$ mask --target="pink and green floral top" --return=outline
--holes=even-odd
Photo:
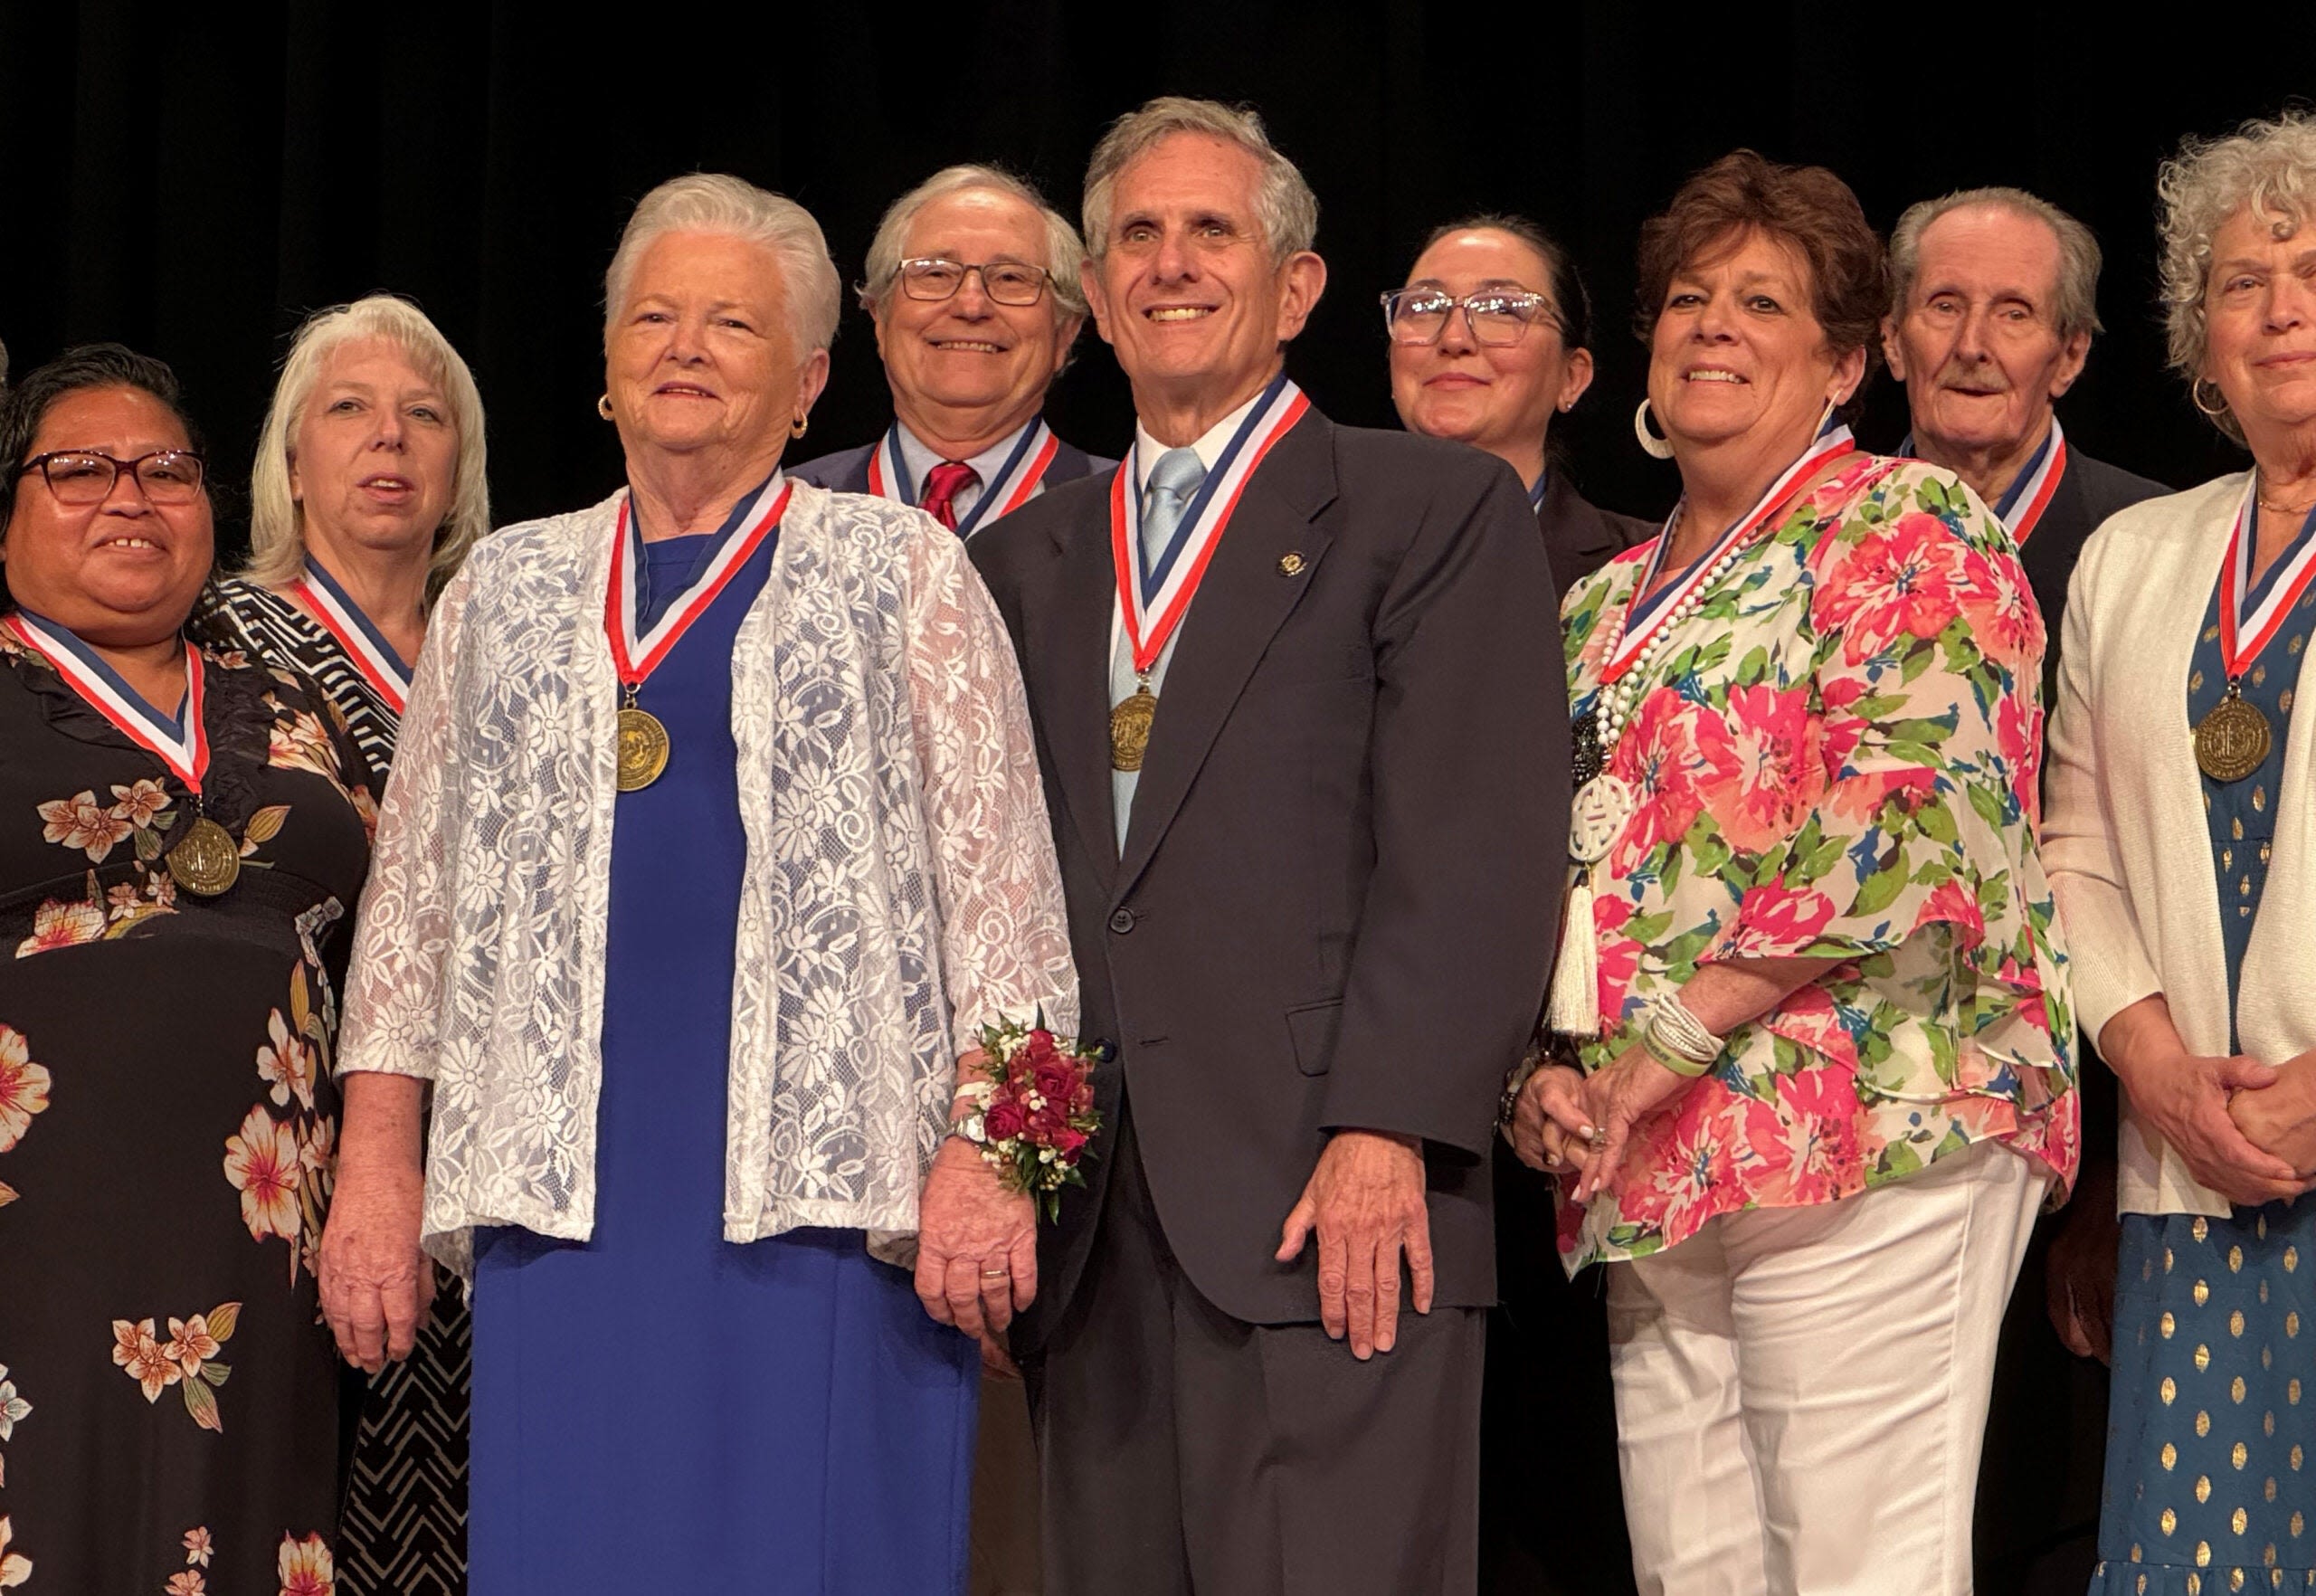
[[[2044,627],[2013,543],[2000,521],[1953,476],[1919,463],[1857,454],[1798,500],[1724,572],[1664,648],[1607,769],[1633,785],[1637,808],[1593,875],[1603,1034],[1580,1050],[1588,1071],[1608,1064],[1635,1040],[1642,1005],[1715,959],[1832,956],[1845,961],[1729,1036],[1716,1069],[1637,1129],[1619,1191],[1561,1212],[1566,1266],[1646,1256],[1683,1240],[1722,1212],[1825,1203],[1903,1178],[1986,1139],[2008,1143],[2071,1182],[2076,1159],[2074,1028],[2052,898],[2036,851]],[[1562,606],[1572,714],[1590,714],[1603,658],[1647,569],[1654,542],[1628,551],[1572,588]]]

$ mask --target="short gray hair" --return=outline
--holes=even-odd
[[[2294,110],[2270,120],[2249,120],[2232,135],[2210,140],[2191,135],[2183,139],[2178,155],[2162,164],[2158,176],[2160,298],[2165,310],[2169,365],[2193,385],[2199,382],[2208,346],[2207,300],[2215,233],[2241,209],[2268,223],[2273,238],[2288,240],[2316,215],[2316,114]],[[2223,432],[2241,443],[2245,435],[2223,400],[2221,413],[2211,418]]]
[[[451,498],[427,569],[429,599],[440,592],[490,525],[484,410],[477,385],[465,361],[418,306],[400,296],[379,294],[309,315],[292,339],[258,442],[251,476],[251,556],[242,575],[261,585],[277,586],[295,579],[303,566],[307,550],[302,510],[292,496],[290,480],[294,434],[331,356],[349,343],[375,339],[394,346],[444,396],[460,444]]]
[[[1256,158],[1262,171],[1257,199],[1258,218],[1275,264],[1314,246],[1318,227],[1318,200],[1300,171],[1273,146],[1259,117],[1252,109],[1184,97],[1164,95],[1115,121],[1093,151],[1087,170],[1081,210],[1087,249],[1097,260],[1106,253],[1114,186],[1124,167],[1167,138],[1184,133],[1211,137],[1236,145]]]
[[[663,234],[691,232],[727,234],[758,244],[779,261],[795,340],[803,353],[828,349],[834,339],[840,311],[841,284],[820,225],[803,206],[730,175],[695,173],[667,180],[642,197],[629,219],[605,275],[605,338],[623,307],[630,280],[643,253]]]
[[[884,213],[867,252],[864,280],[856,291],[860,306],[873,316],[895,282],[907,236],[918,214],[931,203],[963,192],[984,191],[1003,195],[1030,207],[1042,220],[1046,239],[1045,261],[1055,306],[1065,316],[1083,318],[1087,310],[1079,275],[1086,250],[1074,225],[1048,204],[1039,191],[1026,179],[995,166],[963,163],[939,170],[894,202]]]
[[[1988,186],[1959,191],[1911,205],[1899,218],[1889,245],[1893,315],[1903,318],[1918,275],[1920,242],[1929,225],[1954,210],[1990,207],[2045,224],[2055,237],[2060,255],[2053,307],[2058,337],[2064,343],[2078,335],[2095,336],[2103,330],[2097,313],[2096,292],[2102,258],[2096,237],[2086,224],[2041,197],[2017,187]]]

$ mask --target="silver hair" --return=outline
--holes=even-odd
[[[897,279],[907,235],[918,214],[930,204],[956,194],[973,191],[995,192],[1026,204],[1041,218],[1046,234],[1046,259],[1039,263],[1048,271],[1054,306],[1062,316],[1083,318],[1087,312],[1079,270],[1087,252],[1075,227],[1049,204],[1031,183],[998,166],[963,163],[939,170],[894,202],[884,214],[868,250],[864,280],[856,290],[860,307],[874,316]]]
[[[294,579],[305,564],[306,540],[302,509],[292,496],[290,479],[295,432],[332,355],[351,342],[380,339],[397,348],[423,377],[441,390],[450,411],[459,446],[451,501],[436,537],[428,572],[428,597],[438,594],[490,525],[484,408],[467,363],[416,304],[396,295],[378,294],[309,315],[292,339],[257,445],[251,478],[252,552],[242,575],[261,585],[277,585]]]
[[[828,349],[833,341],[840,312],[841,283],[818,222],[797,203],[726,174],[694,173],[667,180],[644,195],[629,219],[605,275],[605,339],[624,305],[629,282],[642,254],[663,234],[684,232],[721,233],[744,239],[768,250],[779,262],[796,344],[802,354]]]
[[[2053,308],[2057,334],[2063,343],[2080,334],[2094,337],[2103,330],[2097,313],[2096,290],[2102,261],[2101,247],[2088,225],[2039,196],[2016,187],[1989,186],[1954,192],[1911,205],[1899,218],[1889,245],[1893,315],[1903,318],[1918,275],[1920,242],[1930,224],[1953,211],[1990,207],[2045,224],[2055,235],[2060,253]]]
[[[2248,120],[2234,134],[2214,139],[2188,136],[2175,157],[2162,164],[2158,177],[2160,299],[2165,311],[2169,364],[2194,387],[2199,385],[2208,345],[2207,296],[2215,233],[2241,210],[2266,223],[2274,239],[2290,239],[2316,215],[2316,113],[2292,109],[2272,120]],[[2222,396],[2220,413],[2210,417],[2222,432],[2241,443],[2245,434]]]
[[[1106,252],[1113,190],[1125,166],[1170,136],[1186,133],[1217,138],[1244,149],[1258,161],[1262,174],[1257,197],[1258,218],[1275,264],[1314,246],[1318,226],[1318,200],[1298,168],[1274,147],[1255,110],[1193,98],[1164,95],[1115,121],[1095,148],[1087,167],[1082,207],[1084,233],[1089,253],[1097,260]]]

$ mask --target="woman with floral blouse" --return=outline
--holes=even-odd
[[[0,406],[0,1588],[164,1596],[315,1596],[332,1589],[339,1457],[337,1359],[318,1314],[315,1268],[337,1141],[334,985],[368,858],[366,767],[315,689],[184,636],[214,552],[204,461],[167,367],[113,344],[74,350],[26,376]]]
[[[1884,297],[1881,249],[1848,188],[1824,169],[1780,166],[1742,150],[1698,173],[1642,235],[1640,320],[1652,356],[1642,441],[1680,468],[1685,497],[1662,534],[1576,585],[1562,603],[1580,788],[1571,837],[1573,931],[1554,974],[1552,1026],[1578,1067],[1545,1064],[1521,1085],[1510,1130],[1523,1158],[1561,1175],[1564,1262],[1607,1262],[1622,1477],[1641,1589],[1663,1591],[1967,1591],[1973,1489],[1999,1318],[2038,1205],[2073,1174],[2076,1126],[2064,962],[2034,841],[2044,630],[2011,540],[1989,509],[1948,472],[1857,451],[1837,419],[1864,385]]]

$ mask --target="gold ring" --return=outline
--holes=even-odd
[[[997,1268],[981,1270],[981,1277],[984,1279],[998,1279],[1010,1278],[1010,1268]]]

